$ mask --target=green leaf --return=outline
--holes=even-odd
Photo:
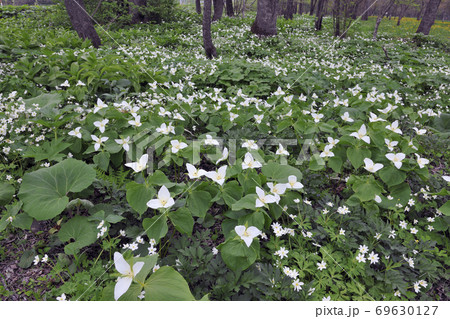
[[[152,187],[149,187],[145,184],[139,184],[133,181],[126,185],[126,198],[131,207],[135,210],[141,215],[148,209],[147,202],[151,200],[155,196],[156,192]]]
[[[94,163],[98,166],[97,167],[104,171],[107,171],[108,169],[110,158],[110,153],[106,152],[101,152],[97,154],[93,157],[93,159]]]
[[[269,179],[274,181],[287,183],[289,175],[295,175],[299,182],[302,178],[302,174],[300,170],[294,167],[273,162],[270,162],[262,167],[262,173]]]
[[[27,150],[23,155],[23,157],[30,157],[34,158],[36,162],[43,161],[41,160],[47,159],[50,161],[61,161],[66,155],[60,153],[72,144],[68,143],[65,143],[60,140],[53,140],[50,142],[46,141],[41,145],[37,147],[32,147]]]
[[[34,248],[32,248],[32,249],[24,251],[24,252],[22,255],[18,264],[18,266],[25,269],[30,267],[33,262],[35,255],[36,257],[36,252]]]
[[[12,223],[13,226],[16,227],[20,228],[24,230],[30,230],[33,222],[33,218],[31,218],[28,214],[24,213],[22,213],[17,215],[16,215]]]
[[[134,258],[132,259],[133,263],[134,264],[138,262],[144,262],[144,265],[141,270],[136,276],[136,279],[141,282],[145,281],[148,275],[153,269],[157,262],[158,256],[157,254],[149,256]],[[127,262],[129,262],[128,259]]]
[[[177,271],[170,267],[165,266],[162,267],[152,274],[145,284],[145,300],[152,301],[194,301],[195,299],[190,290],[186,281]]]
[[[338,156],[335,156],[328,159],[328,166],[333,169],[336,173],[340,173],[340,172],[342,168],[343,163],[342,159]]]
[[[364,158],[370,158],[372,153],[368,150],[356,148],[348,148],[347,151],[347,156],[351,163],[354,168],[357,169],[364,163]]]
[[[3,206],[9,203],[12,199],[15,192],[15,190],[13,186],[7,183],[0,183],[0,206]]]
[[[256,199],[258,198],[256,194],[249,194],[242,198],[231,206],[233,211],[238,211],[243,209],[247,209],[256,210]]]
[[[406,183],[402,183],[402,184],[394,186],[389,188],[390,194],[396,200],[403,205],[406,205],[409,199],[411,194],[411,190],[408,184]]]
[[[192,216],[190,211],[186,208],[181,208],[176,211],[173,211],[169,212],[168,216],[172,223],[179,232],[191,235],[193,230],[194,220]]]
[[[400,184],[406,179],[406,173],[400,170],[393,166],[387,166],[380,170],[379,173],[380,178],[390,187],[393,186]]]
[[[231,181],[227,183],[226,183],[224,187],[223,188],[222,197],[226,204],[230,207],[237,201],[241,198],[242,198],[243,192],[242,187],[235,181]]]
[[[57,93],[53,93],[49,94],[42,94],[36,97],[24,100],[25,104],[29,108],[34,108],[32,104],[38,104],[40,108],[40,113],[45,116],[49,118],[54,119],[58,118],[61,111],[57,107],[59,103],[61,103],[62,99],[61,95]]]
[[[22,184],[18,195],[24,204],[23,210],[37,220],[44,220],[53,218],[62,212],[70,200],[66,195],[70,192],[79,192],[90,186],[96,177],[96,173],[93,168],[81,161],[73,159],[68,159],[49,168],[43,168],[31,173],[25,173]]]
[[[355,192],[355,196],[357,196],[361,201],[362,202],[366,201],[375,200],[374,199],[376,195],[380,195],[383,190],[383,188],[378,185],[378,184],[372,175],[369,175],[368,178],[361,178],[356,181],[355,182],[352,186],[352,188]]]
[[[162,238],[167,234],[168,230],[167,222],[167,218],[165,214],[161,215],[158,215],[151,218],[145,218],[143,221],[143,225],[144,229],[149,239],[153,238],[154,239],[158,242],[160,238]]]
[[[439,209],[440,212],[446,216],[450,216],[450,201],[447,201],[446,203],[442,205]]]
[[[259,251],[259,244],[255,238],[249,248],[242,239],[230,239],[224,243],[219,246],[222,258],[227,266],[233,271],[244,270],[250,266],[256,261],[258,253],[257,252],[257,248]]]
[[[187,201],[188,206],[189,210],[193,216],[204,218],[207,212],[211,205],[211,201],[212,197],[211,197],[210,193],[209,193],[205,191],[193,191],[193,192],[189,194]]]
[[[168,188],[173,187],[171,186],[176,185],[170,181],[162,171],[158,170],[148,177],[148,183],[152,185],[156,185],[160,186],[164,185]]]
[[[75,216],[67,222],[61,226],[61,228],[58,234],[59,239],[63,242],[73,240],[75,241],[66,245],[64,249],[65,253],[69,255],[74,255],[78,253],[80,249],[89,245],[95,242],[97,238],[97,231],[96,224],[89,222],[87,217],[83,216]]]

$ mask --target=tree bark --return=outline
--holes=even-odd
[[[423,17],[417,30],[416,33],[423,33],[424,35],[428,35],[435,20],[439,5],[440,5],[441,1],[442,0],[430,0],[427,4],[424,12]]]
[[[272,36],[277,34],[277,29],[276,25],[277,19],[277,14],[278,0],[259,0],[257,4],[257,14],[254,22],[251,28],[251,32],[257,35],[262,36]]]
[[[377,17],[376,24],[374,29],[373,38],[374,42],[376,40],[379,26],[383,18],[389,11],[393,4],[394,4],[395,0],[390,0],[385,8],[383,8],[381,14]]]
[[[140,12],[138,7],[142,7],[147,5],[147,0],[129,0],[135,6],[130,6],[130,12],[132,15],[131,24],[134,24],[148,22],[146,17]]]
[[[309,15],[313,15],[315,6],[317,1],[318,0],[310,0],[310,10]]]
[[[217,56],[216,49],[214,45],[213,45],[211,33],[211,0],[204,0],[203,17],[203,22],[202,26],[203,32],[203,39],[205,52],[208,59],[212,59],[212,58]]]
[[[200,0],[195,0],[196,10],[197,14],[201,14],[202,12],[201,8],[201,4]]]
[[[287,19],[291,20],[293,19],[294,11],[294,1],[292,0],[287,0],[287,3],[286,8],[284,14],[284,18]]]
[[[315,30],[318,31],[322,29],[322,23],[324,10],[323,9],[325,5],[326,0],[318,0],[316,14],[315,26]]]
[[[73,28],[77,33],[80,38],[85,39],[89,39],[92,43],[95,48],[97,48],[101,45],[101,41],[95,29],[91,19],[85,9],[84,2],[83,0],[65,0],[64,3],[71,22]]]
[[[220,20],[223,14],[224,2],[224,0],[213,0],[214,11],[212,21],[216,21]]]
[[[297,13],[300,15],[304,14],[303,13],[303,1],[301,0],[300,1],[298,4],[298,8]]]
[[[234,0],[226,0],[226,12],[227,16],[231,17],[234,16],[233,1]]]
[[[334,5],[333,15],[334,27],[334,36],[340,36],[340,20],[341,11],[340,0],[335,0]]]
[[[368,4],[368,0],[364,0],[363,9],[363,13],[361,19],[362,21],[366,21],[368,20],[369,12],[369,8],[368,10],[369,5]]]

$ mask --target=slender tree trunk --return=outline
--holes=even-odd
[[[341,12],[340,0],[335,0],[334,5],[333,15],[334,23],[334,36],[340,36],[340,24],[341,16],[340,18]]]
[[[278,0],[258,0],[257,7],[257,14],[254,22],[251,28],[251,32],[257,35],[264,36],[272,36],[277,34],[277,26],[276,28],[277,14]]]
[[[145,20],[147,20],[145,16],[140,12],[138,7],[142,7],[147,5],[147,0],[128,0],[134,5],[130,5],[130,12],[132,15],[131,24],[135,24],[139,23],[148,22]]]
[[[233,4],[233,0],[226,0],[226,12],[227,16],[231,17],[234,16]]]
[[[291,20],[293,19],[294,9],[294,4],[293,0],[287,0],[287,3],[286,8],[284,12],[284,18],[287,19]]]
[[[363,5],[363,13],[361,19],[361,20],[366,21],[368,20],[369,13],[368,6],[369,8],[368,0],[364,0]]]
[[[212,21],[216,21],[220,20],[223,14],[224,0],[213,0],[214,11]]]
[[[299,4],[298,2],[298,9],[297,13],[300,15],[304,14],[303,13],[303,0],[300,0]]]
[[[202,24],[203,32],[203,39],[205,52],[208,59],[212,59],[212,58],[217,56],[216,49],[214,45],[213,45],[211,33],[211,0],[204,0],[203,17],[203,26]]]
[[[246,1],[247,0],[242,0],[242,18],[245,18]]]
[[[383,18],[389,11],[393,4],[394,4],[395,0],[390,0],[385,8],[383,8],[381,14],[377,17],[376,24],[374,29],[373,38],[374,42],[376,40],[379,26]]]
[[[309,15],[313,15],[315,7],[317,0],[310,0],[310,10]]]
[[[420,9],[417,16],[417,20],[420,20],[423,12],[423,10],[425,6],[425,2],[426,1],[422,0],[421,3]]]
[[[426,6],[421,22],[416,32],[417,33],[423,33],[424,35],[428,35],[435,20],[439,5],[440,5],[441,1],[442,0],[429,0],[429,1]]]
[[[323,11],[325,4],[326,0],[318,0],[316,14],[315,26],[315,30],[318,31],[322,29],[322,24],[324,9]]]
[[[85,39],[89,39],[92,43],[95,48],[97,48],[101,45],[101,41],[94,27],[91,19],[87,13],[85,9],[84,2],[83,0],[65,0],[64,3],[71,22],[73,28],[77,33],[80,38]]]
[[[202,12],[201,8],[201,4],[200,0],[196,0],[195,2],[196,6],[196,10],[197,14],[201,14]]]

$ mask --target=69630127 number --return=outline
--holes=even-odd
[[[377,315],[392,315],[396,316],[397,315],[401,316],[405,315],[414,316],[412,315],[420,316],[422,315],[427,316],[429,315],[434,316],[439,306],[377,306],[375,311]]]

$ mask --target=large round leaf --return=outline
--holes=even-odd
[[[177,271],[170,267],[164,266],[159,269],[149,277],[145,284],[145,300],[156,301],[194,301],[195,299],[191,292],[187,283],[185,280]]]
[[[58,234],[59,239],[63,242],[73,241],[65,246],[64,250],[67,255],[73,255],[77,253],[80,249],[89,245],[95,242],[97,238],[97,229],[95,223],[89,222],[87,217],[83,216],[75,216],[67,222],[63,224]]]
[[[62,212],[70,200],[66,195],[70,192],[79,192],[91,185],[95,178],[96,174],[94,169],[81,161],[73,159],[67,159],[49,168],[40,169],[34,172],[25,174],[23,180],[19,193],[19,198],[23,201],[24,205],[23,209],[31,216],[38,220],[44,220],[53,218]]]
[[[15,190],[13,186],[9,184],[5,183],[0,183],[0,205],[5,205],[9,203],[13,197]]]

